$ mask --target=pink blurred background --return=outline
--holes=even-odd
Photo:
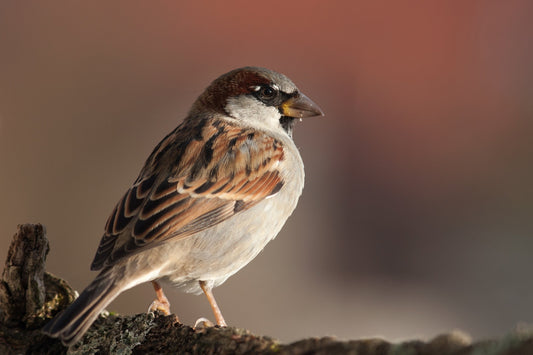
[[[81,290],[96,275],[88,269],[110,210],[134,179],[153,146],[182,120],[196,96],[217,76],[236,67],[251,65],[265,66],[285,73],[326,112],[326,117],[308,119],[296,126],[295,139],[306,165],[306,188],[296,211],[278,237],[253,262],[214,291],[228,323],[287,341],[309,336],[336,335],[344,339],[380,335],[392,340],[416,337],[428,338],[446,330],[461,329],[480,339],[509,331],[519,322],[532,321],[533,217],[532,159],[533,107],[533,3],[529,1],[412,1],[408,2],[318,1],[289,2],[276,0],[260,3],[245,1],[207,2],[6,2],[0,3],[0,187],[0,262],[3,266],[10,240],[18,223],[39,222],[46,225],[51,245],[47,268]],[[206,299],[166,288],[174,311],[189,325],[202,315],[212,318]],[[126,313],[144,312],[155,295],[148,283],[122,294],[108,309]]]

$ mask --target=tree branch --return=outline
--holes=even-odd
[[[518,330],[498,340],[481,341],[472,344],[468,336],[458,331],[439,336],[428,342],[415,340],[394,344],[381,339],[370,339],[343,341],[330,337],[306,339],[289,344],[282,344],[270,337],[253,335],[247,330],[230,327],[211,327],[196,329],[177,323],[175,316],[166,316],[150,313],[131,316],[107,315],[102,314],[79,343],[68,349],[57,340],[41,334],[40,328],[75,299],[75,293],[66,282],[46,272],[44,266],[49,247],[45,229],[41,224],[20,224],[11,244],[0,284],[0,354],[61,354],[65,353],[80,354],[100,352],[105,353],[135,354],[158,353],[235,354],[358,354],[363,355],[386,354],[454,354],[458,355],[473,354],[533,354],[533,332],[529,330]]]

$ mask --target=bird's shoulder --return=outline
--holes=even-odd
[[[152,247],[169,238],[183,238],[215,225],[278,192],[284,185],[281,163],[285,158],[284,144],[278,139],[264,132],[248,127],[243,127],[226,119],[205,119],[187,121],[169,134],[156,146],[134,184],[117,204],[107,221],[104,234],[92,265],[94,270],[113,263],[126,256]]]

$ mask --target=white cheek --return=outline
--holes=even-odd
[[[240,96],[236,97],[228,98],[227,104],[225,108],[228,113],[233,117],[244,122],[247,122],[255,126],[259,125],[262,126],[266,126],[270,128],[279,127],[279,120],[281,115],[276,107],[266,106],[253,97],[249,96]]]

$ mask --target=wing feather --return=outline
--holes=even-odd
[[[215,121],[210,124],[192,126],[186,123],[167,136],[156,148],[147,161],[138,179],[117,204],[107,221],[104,233],[91,268],[96,270],[128,256],[153,247],[170,238],[183,238],[213,226],[254,205],[265,198],[278,192],[284,184],[278,166],[284,158],[283,146],[280,141],[263,133],[234,126],[226,122]],[[201,139],[190,139],[190,137],[201,137]],[[190,132],[195,129],[201,132]]]

